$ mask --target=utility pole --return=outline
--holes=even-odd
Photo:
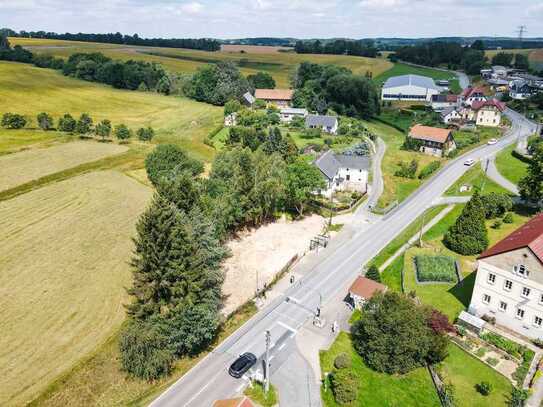
[[[483,178],[481,188],[481,195],[484,191],[484,189],[489,166],[490,160],[488,157],[486,160],[485,166],[484,173],[485,176]]]
[[[265,339],[266,337],[266,344],[265,365],[265,379],[264,388],[265,394],[267,394],[269,390],[270,382],[270,363],[269,354],[271,338],[270,330],[266,330]]]
[[[427,208],[425,208],[425,209],[422,216],[422,220],[420,228],[419,237],[419,247],[422,247],[422,243],[423,229],[425,221],[426,211],[427,213]]]
[[[522,48],[523,38],[527,30],[525,29],[528,28],[524,25],[520,25],[517,30],[519,42],[520,48]]]

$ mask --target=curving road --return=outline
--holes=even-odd
[[[155,407],[211,406],[214,400],[231,397],[240,393],[247,383],[247,379],[235,380],[228,375],[227,368],[239,354],[249,351],[261,358],[265,352],[264,332],[270,329],[272,340],[272,373],[296,350],[295,337],[305,323],[313,319],[313,314],[321,300],[324,318],[329,304],[342,293],[360,272],[361,266],[369,261],[429,206],[433,204],[468,168],[462,164],[466,159],[483,160],[522,138],[530,135],[534,125],[513,111],[506,111],[512,123],[512,129],[495,145],[484,145],[459,157],[441,169],[435,176],[390,213],[356,234],[340,246],[332,245],[318,256],[321,260],[312,271],[244,325],[151,404]],[[306,385],[306,377],[294,377],[292,383],[300,389]]]

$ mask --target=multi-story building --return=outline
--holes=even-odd
[[[496,318],[496,323],[527,337],[532,338],[543,338],[543,214],[540,214],[479,256],[476,279],[469,309],[470,313],[479,317],[487,316]]]

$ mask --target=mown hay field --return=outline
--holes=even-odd
[[[39,146],[41,147],[53,145],[59,142],[70,141],[72,138],[56,132],[45,132],[40,130],[30,129],[24,129],[15,131],[0,129],[0,156]]]
[[[90,141],[74,141],[76,142],[66,143],[47,148],[35,149],[20,152],[6,155],[0,157],[0,191],[6,190],[17,186],[40,178],[52,174],[68,169],[87,162],[95,161],[108,156],[119,154],[129,151],[127,147],[115,144],[109,144]]]
[[[128,262],[133,245],[130,238],[135,232],[135,222],[150,200],[152,191],[135,180],[114,170],[90,173],[56,183],[0,203],[0,262],[2,270],[0,274],[0,368],[0,405],[23,405],[45,389],[49,383],[103,343],[117,330],[125,315],[123,304],[126,300],[125,288],[131,280]]]
[[[66,57],[77,52],[101,52],[114,59],[126,60],[131,59],[160,62],[168,69],[174,72],[185,73],[192,73],[205,64],[223,61],[230,61],[236,64],[245,75],[252,74],[258,71],[265,71],[272,75],[276,81],[278,87],[289,87],[290,77],[299,63],[306,61],[339,65],[350,69],[356,73],[364,74],[368,71],[372,72],[374,77],[391,68],[393,63],[381,58],[368,58],[352,56],[336,55],[297,54],[290,52],[277,52],[277,47],[268,50],[258,47],[254,50],[250,47],[228,48],[221,52],[212,52],[182,49],[132,46],[37,39],[17,38],[10,38],[11,43],[27,47],[34,52],[40,52],[62,57]]]
[[[104,119],[110,119],[114,125],[123,123],[135,130],[140,127],[151,126],[157,131],[155,143],[171,142],[185,148],[197,158],[207,160],[213,157],[214,149],[202,143],[205,137],[215,128],[222,123],[222,109],[208,104],[198,102],[185,98],[159,95],[154,93],[123,90],[119,90],[108,86],[67,77],[53,70],[37,68],[31,65],[7,62],[0,62],[0,114],[7,111],[27,115],[32,119],[35,127],[36,115],[41,112],[47,112],[57,119],[67,112],[75,117],[84,112],[89,113],[95,122]]]

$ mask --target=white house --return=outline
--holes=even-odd
[[[509,87],[510,90],[509,93],[512,99],[521,100],[526,99],[532,96],[532,89],[529,85],[528,82],[522,79],[518,79],[510,82]]]
[[[527,337],[543,339],[543,214],[540,214],[479,256],[477,274],[469,308],[470,313],[479,317],[486,316],[495,317],[496,323]]]
[[[371,166],[371,158],[367,156],[336,154],[331,150],[329,150],[315,160],[314,164],[322,173],[327,183],[327,187],[325,191],[320,191],[323,195],[328,197],[336,191],[356,191],[362,193],[367,192],[368,176],[369,170]]]
[[[439,94],[441,90],[437,87],[432,78],[418,75],[409,74],[389,78],[382,87],[381,100],[399,100],[414,101],[431,102],[432,96]]]
[[[499,101],[495,99],[490,99],[490,100],[478,102],[474,102],[471,107],[474,114],[473,118],[474,118],[476,125],[486,126],[491,127],[498,127],[501,123],[501,116],[506,107],[505,103]]]
[[[461,97],[461,101],[464,105],[469,106],[471,106],[473,102],[487,101],[486,100],[486,98],[484,94],[484,90],[482,88],[472,87],[468,87],[462,92]]]
[[[280,118],[281,122],[288,123],[290,123],[294,117],[297,117],[304,118],[308,116],[308,112],[306,109],[300,108],[284,108],[280,110]]]
[[[238,113],[234,112],[230,114],[225,116],[224,119],[224,126],[229,127],[236,126],[237,124],[237,114]]]
[[[462,116],[457,107],[449,107],[442,111],[440,114],[441,119],[443,123],[448,124],[461,121],[462,120]]]
[[[337,116],[317,115],[307,115],[305,123],[305,128],[316,128],[320,129],[325,132],[331,134],[337,134],[338,126],[339,124]]]
[[[360,309],[366,301],[370,300],[376,293],[381,292],[386,292],[387,286],[365,277],[359,276],[352,284],[349,289],[349,299],[354,308]]]

